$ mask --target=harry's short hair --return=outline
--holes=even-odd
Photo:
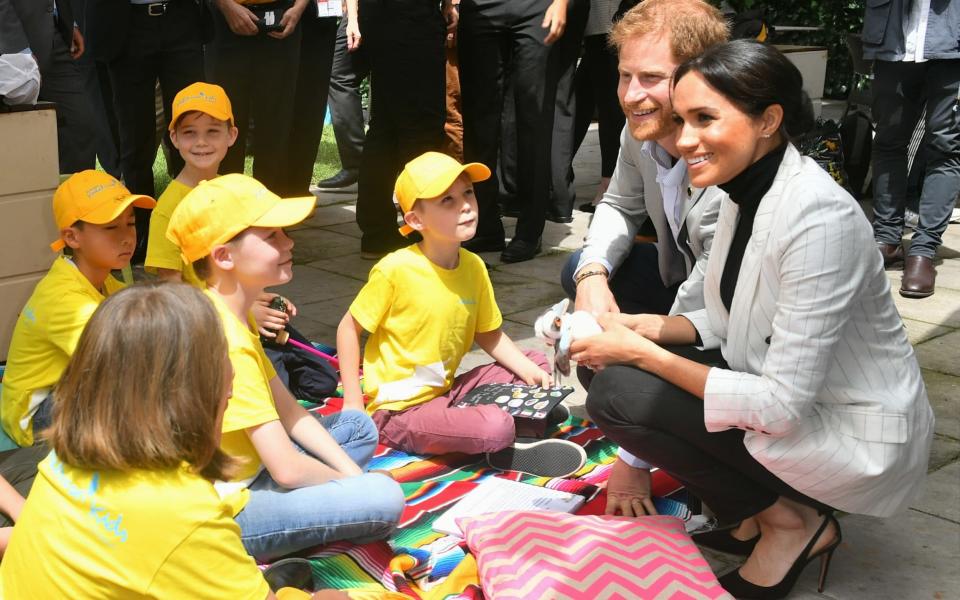
[[[613,26],[609,36],[609,43],[618,50],[629,40],[642,36],[652,34],[666,35],[674,58],[678,64],[700,55],[709,47],[725,42],[729,39],[729,24],[717,8],[701,0],[645,0],[625,13],[622,19]]]

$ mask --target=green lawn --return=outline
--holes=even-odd
[[[340,170],[340,162],[332,126],[326,125],[323,131],[323,135],[314,165],[311,183],[315,183],[320,180],[331,176]],[[158,197],[166,188],[171,178],[167,171],[166,159],[162,151],[158,151],[153,168],[156,193]],[[252,175],[253,156],[247,156],[245,161],[244,174]]]

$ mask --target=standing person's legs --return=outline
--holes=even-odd
[[[872,114],[877,123],[873,143],[874,237],[879,244],[897,245],[901,243],[907,182],[907,145],[922,110],[923,65],[918,63],[906,63],[877,60],[874,64],[875,79],[872,86],[873,98]]]
[[[372,416],[378,426],[382,442],[391,447],[419,454],[441,454],[455,452],[478,454],[495,452],[512,444],[515,439],[514,418],[493,404],[462,408],[453,407],[460,398],[480,385],[492,383],[523,383],[516,375],[498,363],[490,363],[475,368],[458,376],[447,394],[400,412],[378,411]],[[549,369],[546,359],[542,353],[529,351],[524,354],[545,370]]]
[[[479,218],[476,236],[464,246],[475,251],[494,251],[504,249],[504,232],[498,200],[498,160],[506,58],[509,51],[501,39],[505,31],[505,3],[501,0],[463,0],[461,4],[458,44],[464,128],[464,159],[468,162],[481,162],[490,168],[494,175],[485,181],[474,184],[478,204]]]
[[[251,101],[251,90],[254,85],[259,85],[250,74],[258,47],[256,37],[238,36],[230,30],[220,10],[212,10],[214,26],[214,36],[212,41],[205,46],[206,70],[210,82],[220,85],[230,98],[238,134],[236,141],[229,149],[219,168],[220,174],[233,173],[243,173],[246,150]]]
[[[168,158],[168,171],[175,177],[184,166],[184,161],[170,140],[169,125],[172,114],[172,102],[178,92],[192,83],[203,81],[205,75],[201,28],[196,8],[184,2],[174,2],[169,5],[162,21],[162,35],[155,40],[157,45],[154,49],[158,57],[158,69],[164,115],[164,130],[161,143],[170,151],[165,153]]]
[[[371,67],[371,119],[362,156],[357,205],[357,222],[362,231],[361,255],[372,259],[410,243],[397,232],[397,213],[393,203],[393,188],[396,177],[406,162],[426,151],[440,149],[443,138],[444,108],[444,45],[445,26],[437,4],[424,0],[407,0],[387,4],[372,0],[362,2],[360,8],[361,25]]]
[[[672,306],[680,285],[665,286],[660,275],[657,249],[655,245],[650,243],[636,243],[609,281],[609,287],[621,311],[628,314],[667,314]],[[574,252],[564,266],[561,273],[561,284],[569,299],[576,300],[576,288],[573,278],[583,250]]]
[[[356,178],[359,172],[365,132],[360,87],[363,80],[369,72],[366,43],[353,52],[348,52],[346,45],[346,19],[341,19],[336,38],[333,62],[329,85],[329,104],[333,127],[341,163],[341,169]]]
[[[283,190],[288,147],[293,126],[299,126],[302,119],[315,117],[318,110],[315,106],[309,115],[297,115],[293,113],[300,53],[301,28],[298,24],[297,29],[281,41],[260,33],[256,38],[256,50],[247,77],[252,80],[251,95],[251,109],[255,127],[253,145],[254,150],[253,176],[271,190]]]
[[[502,256],[508,263],[532,258],[539,243],[544,226],[550,189],[552,144],[556,88],[560,72],[550,64],[551,47],[543,44],[546,31],[541,25],[544,12],[549,3],[541,0],[523,0],[515,4],[515,20],[512,27],[513,61],[515,73],[516,93],[518,172],[525,175],[519,179],[518,191],[520,210],[514,237]]]
[[[446,137],[445,152],[463,163],[463,123],[461,111],[461,97],[459,75],[458,57],[456,48],[447,48],[445,54],[445,67],[446,89],[445,103],[446,113],[444,129]]]
[[[572,0],[568,3],[566,28],[563,35],[553,46],[551,56],[551,68],[558,79],[556,91],[553,138],[551,153],[551,192],[546,218],[552,221],[562,223],[572,222],[572,211],[576,197],[574,186],[574,173],[572,165],[575,149],[575,135],[576,93],[575,78],[577,63],[580,56],[584,30],[591,6],[587,0]]]
[[[85,92],[84,79],[76,63],[71,57],[67,48],[59,34],[54,33],[50,65],[42,75],[38,99],[56,103],[59,164],[59,173],[71,173],[95,167],[95,156],[92,106]]]
[[[300,20],[302,34],[299,65],[296,79],[293,112],[295,122],[290,134],[283,187],[275,191],[282,196],[303,196],[308,195],[318,148],[322,137],[338,21],[334,18],[317,18],[309,14]]]
[[[942,242],[942,234],[946,229],[960,189],[960,101],[958,97],[960,85],[960,60],[934,60],[925,63],[924,94],[926,101],[925,135],[922,148],[922,155],[926,165],[919,205],[919,225],[915,229],[908,255],[933,258]]]

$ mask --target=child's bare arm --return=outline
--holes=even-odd
[[[283,487],[293,489],[319,484],[332,480],[360,474],[362,470],[352,460],[319,422],[299,405],[279,379],[275,377],[270,380],[271,390],[280,419],[249,429],[248,434],[262,461],[274,480]],[[296,442],[311,454],[305,454],[298,451],[290,441]]]
[[[359,373],[360,365],[360,335],[362,328],[349,311],[347,311],[337,328],[337,344],[338,358],[340,362],[340,373],[344,388],[344,409],[351,409],[364,410],[363,394],[361,390]]]
[[[3,477],[0,477],[0,512],[9,516],[12,521],[16,522],[24,504],[25,500],[16,489],[11,486]]]
[[[507,368],[530,385],[539,385],[543,387],[550,387],[552,383],[551,375],[544,371],[526,356],[502,330],[500,327],[492,331],[475,334],[475,342],[495,360]]]

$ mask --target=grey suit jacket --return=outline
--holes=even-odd
[[[648,215],[656,229],[659,269],[664,286],[671,286],[682,281],[671,313],[695,310],[703,307],[702,292],[703,277],[709,255],[721,198],[726,195],[716,187],[704,189],[691,188],[682,210],[684,226],[680,233],[679,246],[675,240],[664,210],[662,193],[657,178],[657,166],[653,159],[643,151],[644,142],[636,140],[625,126],[621,134],[621,146],[616,167],[607,191],[597,207],[587,235],[577,270],[590,263],[598,262],[607,266],[612,274],[619,267],[632,248],[636,234]]]
[[[704,417],[707,430],[746,429],[744,444],[752,456],[778,477],[802,493],[841,510],[886,517],[909,505],[924,481],[933,429],[933,417],[915,355],[895,306],[871,228],[858,204],[822,169],[790,145],[770,190],[761,201],[745,251],[729,314],[720,299],[719,285],[738,218],[738,206],[728,199],[723,200],[704,285],[705,309],[684,315],[694,323],[707,347],[719,345],[730,370],[714,368],[709,372],[704,395]]]
[[[64,35],[55,28],[53,16],[54,8],[54,0],[0,0],[0,53],[17,53],[29,47],[37,60],[41,73],[46,71],[51,62],[54,35]],[[65,30],[72,30],[73,16],[68,2],[64,0],[59,4],[61,15],[69,25]],[[68,47],[70,40],[66,40]]]

